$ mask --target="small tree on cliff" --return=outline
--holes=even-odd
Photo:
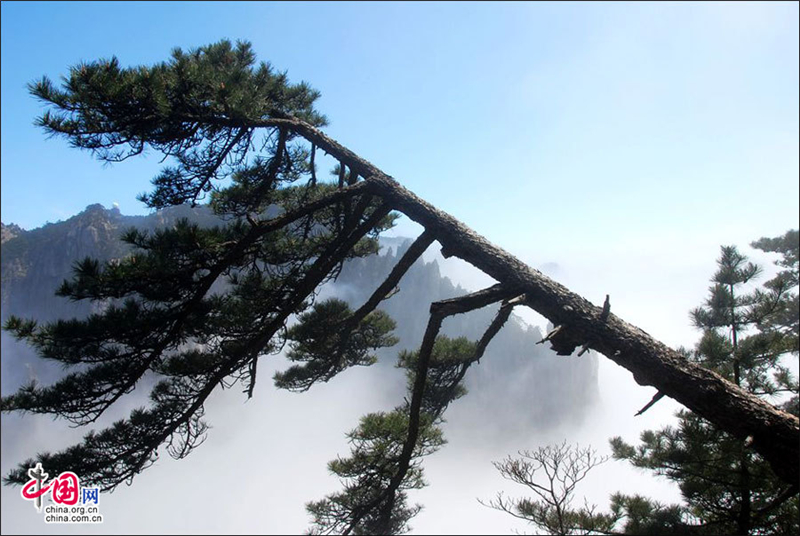
[[[89,150],[103,162],[118,162],[154,149],[173,163],[153,179],[154,190],[140,198],[152,208],[205,201],[229,223],[209,230],[185,223],[151,234],[129,231],[123,238],[135,251],[120,263],[81,262],[58,294],[76,300],[114,301],[105,311],[87,318],[42,325],[12,317],[4,327],[36,348],[41,355],[78,369],[50,387],[29,385],[2,401],[2,410],[56,414],[79,424],[90,424],[148,374],[160,379],[151,392],[152,404],[101,432],[88,434],[80,445],[24,463],[6,478],[12,483],[25,482],[27,468],[37,460],[52,471],[74,470],[92,484],[110,490],[146,468],[163,444],[176,457],[186,456],[204,437],[203,404],[215,388],[240,382],[249,396],[255,389],[259,358],[289,345],[288,356],[297,364],[274,377],[278,387],[303,391],[353,366],[373,363],[372,350],[392,343],[392,321],[376,308],[430,244],[438,240],[445,256],[458,256],[498,280],[498,284],[470,295],[431,304],[431,315],[420,349],[400,360],[409,368],[410,399],[394,411],[369,415],[353,433],[353,457],[330,465],[345,481],[345,491],[308,506],[320,532],[401,532],[417,507],[407,505],[405,491],[422,485],[420,458],[443,443],[436,425],[449,402],[464,392],[459,383],[516,306],[531,306],[559,327],[546,338],[561,355],[580,347],[599,351],[631,371],[638,382],[653,385],[739,436],[749,435],[783,478],[798,480],[798,420],[741,391],[717,375],[685,361],[669,349],[610,313],[609,302],[601,309],[540,274],[412,194],[386,174],[318,130],[327,121],[313,106],[319,94],[304,83],[293,84],[266,64],[257,65],[249,44],[224,41],[186,53],[176,48],[169,61],[148,67],[122,68],[115,58],[74,66],[60,88],[45,77],[31,86],[32,94],[50,106],[37,121],[50,134],[66,137],[72,146]],[[345,259],[376,252],[376,235],[391,226],[395,211],[403,213],[426,229],[368,300],[355,311],[339,301],[314,302],[316,288],[336,275]],[[500,302],[500,310],[479,341],[452,341],[437,334],[444,318]],[[340,161],[334,182],[319,179],[314,158],[321,149]],[[287,330],[287,319],[296,314],[301,323]]]
[[[690,411],[678,411],[678,426],[642,433],[642,443],[637,447],[627,444],[617,437],[611,441],[615,457],[665,476],[679,485],[689,513],[697,523],[693,530],[713,534],[786,534],[800,531],[800,511],[797,500],[798,482],[786,483],[776,478],[763,458],[750,448],[751,439],[735,437]],[[694,352],[687,352],[688,358],[719,373],[754,395],[762,397],[783,397],[782,407],[797,416],[797,379],[793,376],[783,359],[797,359],[798,339],[797,300],[799,233],[795,230],[773,239],[762,239],[752,244],[755,248],[782,253],[777,263],[785,269],[758,289],[748,292],[745,287],[760,274],[761,268],[751,263],[733,246],[722,247],[716,274],[704,305],[690,312],[694,324],[704,332]],[[659,520],[652,515],[643,520],[652,527],[659,527]]]
[[[594,466],[592,450],[561,447],[540,448],[535,457],[510,458],[495,464],[504,476],[531,488],[539,498],[507,499],[501,495],[489,505],[523,519],[549,534],[792,534],[800,531],[800,506],[797,501],[798,483],[788,484],[777,478],[763,458],[750,449],[750,439],[735,438],[690,411],[678,411],[678,426],[641,433],[642,444],[634,448],[617,437],[611,440],[614,456],[666,477],[679,485],[685,504],[664,505],[643,496],[615,493],[611,498],[610,513],[596,512],[593,507],[571,508],[576,483]],[[703,306],[690,312],[695,325],[704,331],[695,351],[685,351],[688,358],[720,373],[756,396],[782,399],[781,407],[790,413],[798,414],[797,380],[786,365],[786,359],[797,360],[799,335],[797,305],[799,233],[795,230],[773,239],[762,239],[751,244],[757,248],[782,254],[776,264],[785,268],[762,287],[746,293],[746,288],[761,272],[732,246],[723,247],[710,293]]]

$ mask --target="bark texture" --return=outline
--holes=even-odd
[[[800,481],[800,423],[795,416],[780,410],[714,373],[691,362],[642,330],[603,310],[494,245],[459,221],[420,198],[373,165],[312,126],[294,118],[286,117],[259,122],[250,126],[287,128],[302,136],[365,178],[365,189],[383,198],[393,207],[424,227],[441,245],[444,256],[456,256],[478,268],[515,293],[525,295],[523,303],[544,316],[561,329],[550,341],[557,354],[570,355],[576,348],[586,347],[596,350],[631,372],[637,384],[652,386],[736,437],[752,437],[752,447],[767,460],[780,478],[793,485]]]

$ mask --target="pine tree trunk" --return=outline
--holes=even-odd
[[[752,447],[767,460],[780,478],[793,485],[800,481],[800,423],[797,417],[780,410],[712,372],[688,361],[681,355],[641,330],[612,314],[604,315],[601,309],[491,243],[448,214],[437,209],[415,195],[382,171],[312,126],[293,118],[265,120],[252,126],[286,126],[338,159],[366,179],[366,189],[388,201],[393,207],[430,231],[441,245],[444,257],[455,256],[471,264],[510,289],[525,295],[525,304],[562,328],[551,342],[558,355],[570,355],[576,348],[584,345],[597,351],[631,372],[637,384],[652,386],[722,429],[741,439],[752,437]]]

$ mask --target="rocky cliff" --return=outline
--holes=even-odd
[[[75,217],[26,232],[15,225],[2,225],[2,321],[10,314],[46,321],[62,317],[85,316],[97,305],[82,302],[76,303],[54,296],[54,291],[70,274],[74,263],[88,256],[104,260],[124,256],[127,246],[117,239],[122,231],[132,226],[150,230],[172,224],[183,216],[204,225],[218,225],[218,220],[205,208],[175,207],[146,216],[124,216],[116,209],[109,210],[99,205],[91,205]],[[534,345],[542,336],[540,328],[527,326],[514,315],[511,320],[491,343],[484,358],[470,370],[465,380],[470,393],[460,405],[472,413],[487,415],[496,431],[508,430],[517,427],[548,426],[567,420],[578,420],[597,395],[597,356],[558,357],[543,345]],[[400,283],[401,291],[380,306],[397,321],[398,346],[383,351],[378,367],[384,367],[394,378],[388,389],[402,396],[403,376],[393,368],[398,350],[418,347],[427,322],[427,311],[431,302],[464,294],[465,290],[440,274],[439,259],[431,262],[418,261]],[[322,291],[359,306],[382,281],[412,241],[392,237],[386,240],[381,254],[348,262],[337,281]],[[2,333],[2,388],[5,395],[31,376],[46,383],[61,374],[61,370],[35,357],[30,350]],[[443,329],[446,335],[479,338],[496,312],[495,307],[447,319]],[[511,407],[524,410],[508,412]]]

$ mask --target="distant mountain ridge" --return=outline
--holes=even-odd
[[[15,225],[2,225],[2,303],[2,321],[10,314],[46,321],[64,317],[83,317],[99,306],[82,302],[76,303],[54,296],[54,291],[63,280],[70,277],[73,264],[87,256],[104,261],[124,256],[129,248],[118,240],[121,232],[130,227],[150,230],[174,224],[179,218],[186,218],[203,226],[219,225],[221,221],[206,207],[176,206],[145,216],[124,216],[116,209],[94,204],[72,218],[31,230],[23,230]],[[541,329],[525,325],[514,315],[489,346],[482,361],[470,369],[465,382],[470,393],[461,404],[472,412],[484,413],[498,430],[520,426],[518,414],[503,420],[509,406],[525,407],[526,423],[549,427],[565,420],[579,420],[587,407],[597,400],[597,357],[592,354],[581,357],[558,357],[543,345],[535,345],[542,337]],[[398,350],[418,348],[424,333],[430,302],[465,294],[465,290],[441,275],[438,261],[425,262],[420,258],[400,282],[400,291],[380,306],[396,320],[399,345],[381,351],[379,366],[392,373]],[[324,296],[336,295],[358,307],[383,280],[411,243],[411,239],[399,237],[382,238],[382,254],[348,261],[337,281],[323,290]],[[32,351],[3,332],[2,337],[3,394],[7,394],[32,374],[41,379],[52,381],[57,371],[32,355]],[[496,306],[449,318],[444,322],[443,333],[452,336],[466,336],[475,341],[480,337],[497,310]],[[395,391],[402,397],[403,376],[396,373]]]

